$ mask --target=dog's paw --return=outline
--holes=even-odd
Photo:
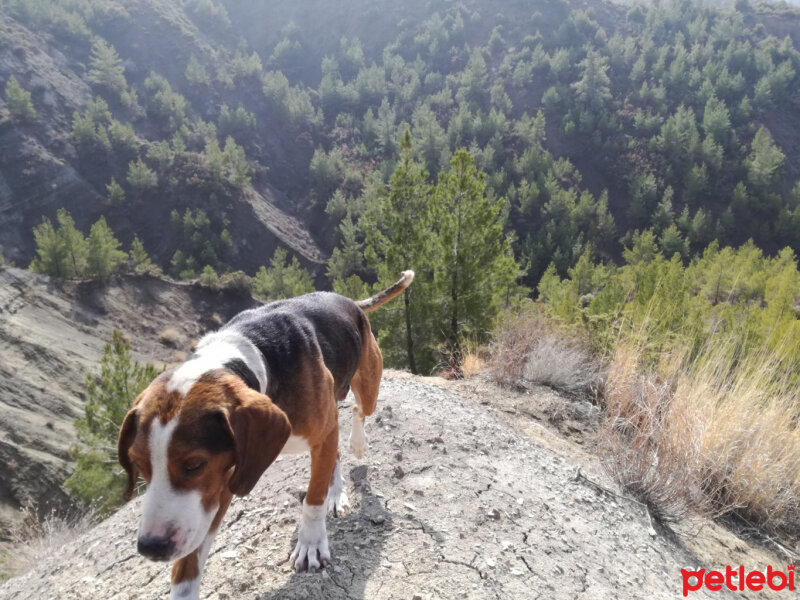
[[[350,452],[355,458],[362,459],[369,447],[364,429],[364,422],[356,416],[353,417],[353,423],[349,440],[349,448]]]
[[[344,482],[341,467],[341,459],[337,457],[337,460],[326,500],[328,513],[332,512],[334,516],[340,515],[350,506],[348,497],[344,489]]]
[[[343,489],[337,494],[333,494],[329,491],[327,502],[328,513],[332,513],[335,517],[345,513],[350,507],[349,499],[347,494]]]
[[[298,533],[298,541],[290,557],[290,562],[298,572],[306,569],[310,572],[316,571],[322,566],[327,565],[330,560],[330,555],[325,522],[326,506],[307,506],[304,501],[302,519]]]

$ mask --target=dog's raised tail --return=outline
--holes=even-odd
[[[388,288],[364,300],[356,301],[356,304],[365,312],[369,312],[379,307],[394,298],[405,290],[412,282],[414,278],[414,270],[407,270],[402,272],[400,279]]]

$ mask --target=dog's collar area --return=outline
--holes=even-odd
[[[257,392],[262,393],[259,379],[250,367],[242,359],[236,358],[228,361],[224,364],[224,368],[230,371],[235,375],[244,381],[246,385]],[[263,355],[261,355],[261,360],[263,361]]]

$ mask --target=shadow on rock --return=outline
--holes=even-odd
[[[259,595],[257,600],[290,599],[304,600],[341,599],[366,599],[366,584],[379,568],[384,545],[393,528],[393,514],[385,509],[384,501],[373,493],[368,480],[366,465],[351,468],[350,475],[355,490],[351,499],[352,511],[338,518],[329,516],[327,520],[328,539],[331,552],[331,563],[322,571],[315,573],[294,573],[283,586]],[[297,542],[296,531],[291,542],[291,548]]]

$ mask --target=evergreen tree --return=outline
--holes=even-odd
[[[153,266],[151,260],[144,248],[143,244],[137,234],[134,238],[128,255],[130,264],[136,274],[143,274],[149,272]]]
[[[120,244],[107,224],[105,218],[101,216],[92,226],[87,241],[87,257],[88,275],[95,278],[106,279],[117,272],[127,258],[127,254],[119,249]]]
[[[34,228],[34,238],[37,244],[37,252],[38,256],[30,266],[34,270],[57,277],[66,278],[83,277],[86,272],[88,249],[87,242],[83,235],[75,226],[72,216],[63,207],[57,211],[58,230],[54,229],[52,224],[46,217],[41,224]]]
[[[106,88],[121,95],[126,91],[127,83],[124,74],[124,68],[121,60],[113,46],[98,36],[93,42],[90,58],[90,69],[88,75],[89,80],[93,83]]]
[[[122,205],[125,200],[125,192],[113,176],[110,181],[106,186],[108,202],[113,205],[118,206]]]
[[[585,58],[578,65],[582,70],[582,76],[580,80],[572,84],[579,102],[594,110],[601,110],[611,98],[610,85],[611,81],[607,73],[609,67],[607,58],[593,50],[589,50]]]
[[[288,252],[282,248],[276,248],[268,269],[262,266],[257,273],[252,282],[252,291],[254,295],[273,300],[295,297],[314,291],[313,279],[308,271],[302,267],[297,257],[293,256],[291,262],[288,261]]]
[[[461,343],[465,334],[484,340],[493,327],[497,314],[515,292],[515,283],[522,273],[514,258],[509,240],[503,230],[504,200],[492,201],[486,195],[485,174],[476,170],[473,156],[462,148],[453,155],[450,171],[441,175],[433,196],[434,218],[439,234],[436,240],[434,275],[448,325],[445,338],[453,366],[459,369],[462,358]]]
[[[144,163],[140,157],[135,161],[130,161],[126,179],[129,185],[137,191],[142,192],[156,187],[158,183],[158,178],[155,172]]]
[[[75,421],[75,427],[80,443],[71,449],[71,455],[76,462],[75,471],[65,482],[65,487],[87,504],[96,505],[102,514],[107,514],[120,504],[127,479],[126,474],[120,468],[116,459],[117,439],[121,425],[133,399],[143,390],[158,373],[152,365],[141,365],[132,359],[130,346],[120,331],[113,330],[111,342],[104,346],[100,375],[98,379],[90,375],[86,376],[86,401],[83,417]]]
[[[185,76],[189,83],[195,85],[206,85],[210,83],[210,79],[204,67],[199,62],[193,54],[190,58],[185,71]]]
[[[365,235],[365,254],[368,264],[377,274],[376,289],[382,289],[393,283],[404,269],[414,269],[417,275],[414,284],[404,291],[402,308],[388,306],[373,318],[380,332],[380,341],[390,360],[394,359],[407,366],[413,373],[427,372],[434,366],[432,350],[431,329],[427,324],[430,318],[431,284],[430,276],[431,258],[431,246],[434,230],[430,208],[431,189],[427,181],[428,173],[414,158],[411,132],[407,128],[400,142],[401,157],[390,179],[388,187],[367,210],[360,223]]]
[[[36,112],[33,106],[30,93],[22,88],[14,76],[12,75],[8,80],[5,87],[6,104],[11,115],[14,119],[25,122],[29,122],[35,120],[36,116]]]
[[[751,152],[745,162],[748,172],[748,181],[759,189],[766,189],[773,185],[779,176],[785,161],[785,156],[777,145],[776,147],[770,132],[762,125],[756,133],[751,144]]]

